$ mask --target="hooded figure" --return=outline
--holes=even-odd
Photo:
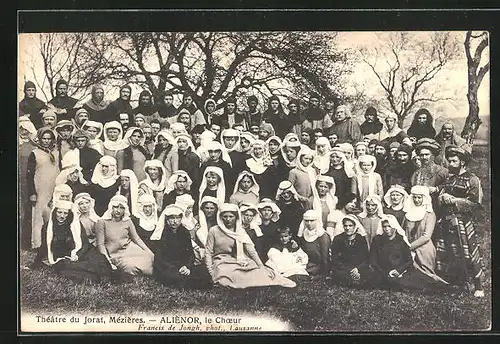
[[[144,133],[141,128],[132,127],[127,130],[124,139],[130,144],[126,148],[118,151],[116,156],[118,172],[124,169],[131,169],[136,175],[139,181],[143,180],[146,176],[143,169],[145,163],[151,156],[144,146],[145,138]]]
[[[318,172],[318,174],[325,174],[328,170],[330,166],[330,154],[331,148],[328,138],[324,137],[319,137],[315,142],[316,147],[314,156],[313,165]]]
[[[455,130],[453,122],[451,120],[447,120],[442,126],[440,132],[436,135],[435,139],[440,146],[440,149],[438,153],[435,158],[435,163],[447,168],[448,166],[448,162],[445,156],[445,151],[448,146],[462,146],[466,141],[457,134]]]
[[[118,121],[121,113],[127,114],[129,118],[129,123],[133,123],[132,107],[130,103],[131,93],[132,91],[130,85],[124,84],[120,89],[120,94],[119,98],[112,102],[108,105],[105,111],[105,116],[95,117],[94,119],[104,124],[111,121]]]
[[[104,124],[104,132],[103,130],[104,140],[103,144],[104,150],[104,154],[109,156],[116,157],[117,151],[127,148],[129,144],[128,141],[123,139],[123,130],[121,124],[117,121],[112,121]]]
[[[93,172],[89,194],[96,200],[95,209],[96,213],[100,216],[106,211],[110,199],[117,193],[119,184],[117,170],[117,166],[116,159],[110,156],[103,156],[97,164]]]
[[[164,196],[167,180],[166,171],[161,161],[157,160],[147,160],[144,165],[143,169],[145,177],[142,181],[139,182],[139,187],[138,191],[140,196],[144,194],[149,194],[154,196],[159,210],[163,209],[163,194]]]
[[[155,118],[160,118],[153,103],[153,98],[151,94],[148,90],[142,90],[139,96],[138,106],[132,110],[132,115],[142,114],[147,118],[148,122]]]
[[[96,238],[95,225],[100,218],[95,212],[95,200],[87,193],[80,193],[75,195],[74,200],[76,211],[75,215],[81,225],[81,230],[85,231],[88,242],[90,245],[95,246],[96,244]]]
[[[197,125],[199,124],[204,125],[208,124],[207,123],[203,114],[196,104],[193,100],[192,96],[186,93],[183,97],[183,103],[178,109],[178,114],[180,114],[182,109],[186,109],[189,113],[191,117],[191,128],[193,128]],[[187,100],[191,100],[190,102]]]
[[[366,198],[370,195],[378,195],[378,197],[382,198],[384,194],[382,180],[381,176],[377,173],[375,171],[377,165],[377,161],[375,157],[371,155],[364,155],[359,157],[357,162],[356,171],[357,171],[356,176],[353,180],[352,187],[353,187],[352,192],[356,194],[360,203],[363,203]],[[368,169],[367,167],[369,163],[372,166]]]
[[[315,275],[326,274],[329,270],[328,266],[329,260],[329,251],[331,243],[330,237],[326,232],[320,219],[321,216],[314,210],[309,210],[304,213],[302,222],[299,226],[298,236],[300,239],[300,246],[309,257],[309,261],[307,265],[307,272],[311,275]]]
[[[380,121],[378,117],[377,110],[371,106],[367,108],[367,109],[364,115],[365,121],[360,125],[360,129],[363,136],[371,138],[378,138],[378,134],[382,131],[383,125]]]
[[[377,233],[377,229],[384,214],[383,211],[383,207],[381,199],[378,195],[369,195],[362,204],[362,212],[358,216],[362,225],[365,230],[367,234],[366,238],[369,249],[373,239]]]
[[[422,138],[428,138],[433,139],[436,135],[436,131],[433,126],[434,122],[433,116],[430,114],[429,110],[423,108],[418,110],[415,114],[412,122],[407,132],[409,137],[413,138],[417,141]]]
[[[406,201],[409,196],[405,188],[400,185],[392,185],[388,190],[384,196],[384,202],[386,206],[384,208],[384,213],[389,214],[395,216],[399,223],[402,224],[404,219],[405,213],[403,209]]]
[[[259,202],[259,198],[260,188],[253,174],[247,171],[242,171],[238,176],[234,188],[233,193],[229,199],[229,203],[235,204],[239,206],[239,207],[243,204],[257,205]]]
[[[83,128],[87,133],[89,137],[88,147],[97,150],[102,156],[104,153],[104,145],[102,139],[101,141],[101,136],[103,132],[103,127],[102,123],[96,121],[88,120],[83,127]]]
[[[300,200],[297,192],[293,186],[287,179],[279,183],[275,198],[277,207],[281,210],[282,213],[280,217],[280,225],[282,228],[286,227],[290,228],[292,237],[296,239],[298,231],[299,224],[302,220],[302,217],[305,211],[305,208],[303,204]]]
[[[34,83],[30,81],[27,81],[24,86],[24,97],[19,103],[19,117],[24,115],[29,117],[33,124],[38,130],[42,125],[42,111],[47,109],[46,104],[41,100],[36,97],[36,87]]]
[[[378,139],[382,141],[386,141],[389,144],[396,142],[402,144],[404,143],[412,147],[412,142],[405,131],[398,126],[399,119],[397,115],[393,113],[388,113],[384,120],[384,126],[380,132]]]
[[[138,181],[136,176],[133,170],[125,169],[120,172],[119,179],[119,186],[116,195],[120,195],[124,196],[127,200],[127,204],[129,205],[130,211],[134,214],[138,212],[138,199],[139,195],[138,188]]]
[[[85,180],[90,180],[92,176],[95,167],[99,160],[103,156],[97,151],[89,147],[89,142],[90,140],[87,132],[81,129],[76,129],[73,133],[72,140],[75,148],[64,155],[62,163],[63,165],[65,161],[70,161],[77,164],[82,167],[82,172]]]
[[[132,214],[131,219],[136,229],[137,233],[147,246],[152,249],[153,253],[155,251],[152,246],[150,242],[150,238],[157,226],[158,222],[158,211],[157,207],[156,200],[153,195],[149,194],[142,194],[137,200],[137,206],[136,212]]]
[[[107,116],[106,110],[109,104],[109,103],[104,100],[104,89],[102,85],[98,84],[92,86],[91,95],[91,99],[84,104],[82,108],[87,111],[90,119],[104,123],[104,121],[109,119]]]
[[[261,199],[266,197],[270,198],[274,196],[276,189],[277,171],[267,149],[266,143],[260,139],[253,142],[250,151],[250,158],[246,159],[244,170],[250,171],[254,175],[255,179],[261,190],[260,195]]]
[[[411,186],[411,178],[416,169],[415,165],[411,159],[412,155],[412,148],[405,144],[401,144],[398,148],[395,154],[395,161],[389,163],[383,176],[383,184],[385,189],[387,189],[392,185],[398,184],[404,187],[408,192]]]
[[[61,79],[56,82],[56,96],[48,102],[48,107],[53,109],[57,113],[59,120],[70,120],[74,118],[77,109],[74,107],[77,105],[78,99],[71,97],[67,95],[68,88],[68,84],[65,80]]]
[[[216,103],[214,99],[210,98],[206,100],[203,107],[205,119],[208,125],[211,125],[212,123],[212,118],[215,114],[217,104]]]
[[[288,119],[288,117],[285,112],[279,98],[275,94],[268,99],[268,107],[263,116],[264,121],[271,124],[276,131],[276,135],[282,138],[292,130],[293,124]]]

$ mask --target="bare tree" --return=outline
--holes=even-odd
[[[458,49],[458,44],[451,32],[433,32],[428,39],[422,39],[414,34],[406,32],[388,33],[388,39],[379,35],[381,41],[386,43],[371,50],[364,48],[360,50],[362,61],[368,65],[376,77],[385,94],[388,108],[398,116],[400,127],[417,104],[444,100],[449,98],[439,96],[438,90],[430,90],[429,84],[443,68],[450,61],[456,56]]]
[[[472,31],[467,31],[464,45],[467,59],[468,75],[468,91],[467,96],[469,107],[469,112],[461,134],[462,137],[470,144],[472,144],[478,129],[482,122],[479,117],[478,90],[485,75],[490,70],[490,64],[489,60],[483,66],[479,67],[480,65],[484,50],[488,47],[489,43],[488,32],[482,32],[478,34],[473,34]],[[471,48],[471,39],[478,41],[476,48],[473,54]]]

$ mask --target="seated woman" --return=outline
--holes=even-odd
[[[368,196],[362,204],[363,210],[358,216],[361,223],[367,234],[366,237],[369,249],[373,239],[377,233],[377,229],[383,216],[383,209],[380,198],[376,195]]]
[[[259,196],[260,188],[255,179],[254,175],[247,171],[242,171],[238,176],[235,184],[233,193],[229,199],[229,203],[235,204],[240,207],[242,203],[256,205],[259,203]]]
[[[74,203],[76,207],[76,217],[79,219],[81,227],[85,232],[89,244],[95,247],[96,245],[96,233],[95,226],[97,222],[100,218],[95,212],[94,208],[95,204],[95,200],[87,193],[80,193],[75,196]]]
[[[279,185],[276,195],[276,204],[282,213],[280,217],[280,227],[290,227],[292,238],[297,239],[297,236],[299,225],[302,220],[305,209],[304,204],[299,199],[299,195],[289,180],[284,180]]]
[[[193,182],[186,171],[180,170],[176,170],[170,177],[167,182],[165,189],[162,204],[164,209],[168,205],[176,203],[176,198],[185,194],[189,194],[190,193]]]
[[[147,160],[144,165],[144,169],[146,178],[139,182],[138,191],[139,197],[144,194],[152,195],[155,198],[158,208],[159,213],[162,208],[164,192],[166,187],[166,173],[165,168],[161,161],[157,160]]]
[[[66,184],[60,184],[55,186],[53,191],[51,200],[46,204],[42,210],[42,224],[47,224],[50,218],[50,215],[54,208],[56,202],[60,200],[69,201],[73,200],[73,194],[71,188]]]
[[[277,273],[294,281],[300,280],[309,275],[306,269],[308,262],[308,256],[299,246],[295,240],[293,240],[289,228],[285,227],[279,231],[279,242],[270,248],[267,254],[268,259],[266,265],[272,268]]]
[[[331,243],[330,237],[329,236],[321,225],[319,214],[313,210],[309,210],[304,213],[303,220],[300,225],[298,234],[300,246],[309,257],[309,261],[307,265],[307,272],[311,275],[320,275],[328,273],[329,254],[329,250]]]
[[[144,194],[139,197],[137,203],[137,212],[132,214],[131,219],[135,227],[136,231],[138,235],[145,244],[154,252],[153,243],[150,242],[150,238],[157,226],[158,217],[156,201],[154,197],[148,194]]]
[[[402,223],[402,227],[405,231],[410,243],[410,249],[414,254],[414,267],[421,272],[426,275],[437,283],[445,285],[448,283],[436,275],[435,271],[436,263],[436,249],[431,239],[436,225],[436,216],[433,210],[431,197],[429,193],[429,188],[425,186],[415,186],[411,188],[411,194],[406,201],[404,208],[405,215]]]
[[[217,224],[217,214],[219,206],[219,203],[217,198],[209,196],[204,196],[200,203],[200,211],[197,218],[199,224],[199,228],[196,232],[196,236],[201,247],[205,249],[209,229]]]
[[[119,184],[117,172],[117,164],[116,159],[110,156],[103,156],[94,170],[89,190],[89,194],[95,199],[95,210],[99,217],[103,215],[111,198],[117,193]]]
[[[384,209],[384,213],[394,215],[398,221],[401,225],[405,216],[405,213],[403,209],[405,203],[408,197],[408,193],[406,191],[403,186],[397,185],[392,185],[389,189],[384,196],[384,200],[386,205],[387,205]]]
[[[265,255],[266,255],[271,246],[278,243],[278,230],[280,226],[279,222],[281,211],[275,203],[271,199],[264,198],[257,206],[259,213],[261,221],[260,227],[263,234],[262,240],[263,244],[263,248],[262,249]]]
[[[184,211],[182,220],[182,224],[188,231],[190,235],[191,239],[191,243],[194,251],[195,257],[195,265],[203,264],[204,260],[204,250],[205,242],[202,243],[198,238],[197,233],[200,227],[198,220],[194,216],[193,212],[195,201],[191,195],[187,194],[182,195],[177,197],[174,204],[180,208]]]
[[[337,283],[348,285],[363,285],[370,280],[370,270],[369,266],[370,256],[366,239],[365,240],[366,233],[363,227],[355,216],[350,214],[344,216],[340,222],[345,232],[334,237],[331,247],[331,262],[330,267],[332,276]]]
[[[205,262],[211,277],[214,284],[239,289],[250,287],[267,286],[272,286],[274,285],[293,288],[297,285],[292,281],[275,273],[272,269],[266,268],[260,259],[256,251],[253,243],[241,226],[241,216],[237,205],[227,203],[220,206],[217,218],[218,225],[210,228],[207,240]]]
[[[133,214],[137,213],[138,209],[138,200],[139,196],[138,191],[138,183],[137,178],[133,171],[128,169],[125,169],[121,171],[119,178],[119,185],[118,190],[116,194],[124,196],[127,200],[131,213]]]
[[[54,185],[67,184],[71,188],[74,196],[80,193],[87,193],[89,188],[89,184],[84,178],[82,172],[82,168],[76,164],[71,164],[68,166],[64,166],[63,168],[57,177]]]
[[[257,252],[262,261],[266,261],[264,260],[267,259],[267,254],[264,250],[263,234],[260,226],[262,222],[260,217],[258,214],[258,210],[255,205],[245,204],[240,205],[240,212],[242,216],[242,226],[245,231],[248,235],[254,244]]]
[[[333,178],[329,176],[321,175],[317,175],[316,181],[314,185],[313,194],[309,199],[307,205],[307,210],[312,209],[321,214],[321,218],[322,224],[326,225],[329,214],[334,212],[338,203],[338,199],[335,195],[335,182]]]
[[[151,238],[152,241],[157,241],[153,267],[153,277],[161,283],[165,285],[184,286],[199,288],[207,288],[211,286],[211,279],[204,264],[195,266],[195,256],[191,242],[191,237],[189,231],[183,226],[182,222],[184,210],[175,205],[168,205],[163,211],[158,221],[158,225]]]
[[[99,252],[106,256],[111,263],[113,268],[131,275],[137,275],[141,273],[147,275],[151,275],[154,256],[153,252],[148,248],[138,235],[134,225],[130,218],[130,212],[128,207],[126,197],[119,195],[115,195],[110,201],[106,212],[96,224],[97,246]]]

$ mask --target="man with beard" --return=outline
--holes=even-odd
[[[163,119],[168,119],[176,116],[178,110],[174,105],[173,103],[174,99],[173,94],[169,91],[167,92],[162,92],[159,98],[159,103],[156,107],[156,111],[158,112],[160,118]]]
[[[333,120],[335,113],[335,107],[336,99],[332,97],[327,97],[325,100],[325,114],[331,118],[333,122]]]
[[[145,141],[144,145],[147,150],[150,154],[152,156],[154,149],[155,145],[154,138],[152,134],[152,128],[150,124],[146,123],[145,123],[140,127],[143,131],[145,137]]]
[[[465,140],[456,134],[453,123],[448,120],[442,126],[440,132],[436,135],[435,139],[440,145],[440,150],[435,159],[436,163],[444,167],[448,167],[448,162],[445,156],[445,152],[447,147],[452,145],[460,147],[465,144]]]
[[[402,185],[409,194],[411,187],[410,179],[416,168],[416,167],[411,159],[412,149],[411,147],[405,144],[401,144],[397,149],[394,162],[389,163],[388,167],[383,175],[383,181],[384,189],[387,190],[393,185]]]
[[[127,84],[120,87],[120,94],[119,98],[109,104],[106,109],[105,115],[100,118],[96,118],[96,120],[104,124],[111,121],[119,121],[119,115],[123,113],[127,114],[129,123],[133,121],[132,111],[132,107],[130,103],[131,91],[131,87]]]
[[[294,133],[300,137],[301,136],[302,126],[303,122],[304,124],[305,119],[299,110],[299,101],[296,99],[291,99],[287,105],[288,109],[288,120],[292,126],[291,132]]]
[[[233,97],[227,97],[226,103],[223,114],[219,116],[216,115],[212,116],[212,125],[216,124],[225,129],[231,128],[235,124],[243,124],[247,129],[247,124],[243,115],[237,112],[236,99]]]
[[[84,104],[83,107],[87,112],[89,116],[93,120],[103,123],[101,119],[102,118],[106,119],[107,114],[106,111],[108,104],[104,99],[104,89],[102,85],[93,85],[91,93],[91,99]]]
[[[152,96],[150,92],[144,89],[139,96],[138,106],[131,111],[133,115],[141,114],[145,116],[148,123],[152,120],[160,117],[154,105],[152,100]]]
[[[379,134],[383,128],[383,124],[379,120],[378,116],[377,111],[374,107],[371,106],[367,108],[364,115],[365,121],[360,125],[360,129],[363,136],[371,139],[374,138],[379,139]]]
[[[252,125],[260,125],[263,119],[263,115],[258,109],[258,100],[256,96],[252,95],[247,98],[248,111],[245,113],[246,121],[249,127]]]
[[[304,110],[302,114],[305,119],[302,125],[302,129],[307,128],[313,129],[320,128],[327,130],[332,127],[333,122],[330,117],[323,112],[319,105],[320,103],[320,96],[316,93],[311,93],[309,100],[309,104],[308,108]]]
[[[436,132],[433,126],[433,118],[428,109],[423,108],[418,110],[415,114],[412,122],[407,132],[409,137],[413,137],[417,141],[423,138],[429,138],[433,139],[436,135]]]
[[[439,195],[438,199],[442,216],[438,222],[435,234],[437,240],[436,273],[452,284],[465,285],[474,291],[474,297],[484,297],[482,281],[484,274],[484,263],[476,231],[476,224],[474,220],[477,216],[476,212],[481,209],[483,194],[480,180],[477,176],[467,170],[467,166],[471,159],[471,147],[467,145],[459,146],[447,146],[445,153],[449,168],[450,175],[438,189]]]
[[[156,136],[160,131],[162,128],[162,126],[159,120],[152,120],[150,124],[152,132],[152,135],[153,139],[157,137]]]
[[[419,158],[421,165],[414,173],[411,178],[411,186],[420,185],[431,187],[443,184],[448,176],[448,170],[434,162],[435,156],[440,148],[439,144],[433,139],[424,138],[417,141],[416,148],[416,152]]]
[[[41,100],[36,97],[36,87],[34,83],[30,81],[27,81],[24,86],[24,98],[20,101],[19,106],[19,116],[27,115],[37,130],[42,126],[42,112],[47,109],[46,104]]]
[[[130,115],[126,113],[120,113],[118,116],[118,120],[122,126],[123,131],[126,132],[127,130],[130,126]]]
[[[386,143],[378,140],[375,146],[374,155],[377,161],[377,165],[375,169],[375,172],[379,173],[382,177],[384,175],[387,167],[390,161],[389,147]]]
[[[68,84],[65,80],[61,79],[56,82],[56,95],[53,99],[49,101],[48,106],[54,110],[58,116],[58,120],[69,120],[73,119],[76,112],[75,105],[77,104],[78,100],[67,95],[68,89]]]
[[[329,133],[329,135],[336,134],[338,138],[337,144],[340,143],[347,143],[354,144],[362,140],[363,136],[361,133],[360,127],[358,123],[350,118],[348,111],[348,109],[345,105],[341,105],[337,107],[334,118],[334,122],[330,129],[324,131]]]

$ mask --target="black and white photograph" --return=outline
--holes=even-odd
[[[20,332],[326,332],[489,331],[491,318],[490,36],[489,31],[380,31],[253,31],[31,32],[18,34],[18,229]]]

